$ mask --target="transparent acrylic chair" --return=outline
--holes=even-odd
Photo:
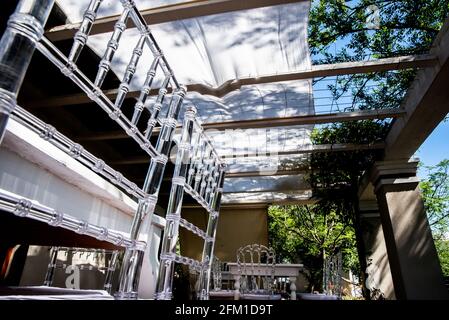
[[[72,269],[78,269],[80,272],[84,270],[89,271],[96,269],[104,274],[104,281],[102,289],[110,294],[112,293],[113,276],[117,266],[119,251],[115,250],[84,248],[62,247],[50,247],[50,258],[44,282],[44,286],[53,286],[56,270],[60,268],[66,271]],[[68,260],[68,256],[71,255],[70,259],[72,262],[70,265],[65,262],[58,262],[58,257],[62,254]],[[73,264],[73,259],[76,255],[80,256],[78,260],[86,264],[77,265]]]
[[[0,43],[0,144],[4,136],[9,118],[13,117],[38,134],[45,141],[55,146],[93,171],[137,199],[138,205],[130,230],[129,237],[124,237],[102,226],[93,225],[34,202],[19,195],[0,191],[0,199],[7,204],[6,209],[20,216],[36,219],[60,227],[126,247],[124,262],[121,269],[119,289],[115,296],[120,299],[136,299],[138,295],[138,285],[146,244],[142,240],[146,221],[151,220],[158,197],[178,118],[186,92],[185,88],[179,84],[167,60],[135,4],[133,0],[119,0],[122,10],[111,32],[110,38],[105,44],[105,50],[95,76],[91,79],[85,74],[77,63],[86,45],[100,6],[108,3],[101,0],[91,0],[85,9],[83,18],[73,39],[73,43],[67,55],[60,51],[44,34],[44,27],[54,4],[55,0],[21,0],[9,21]],[[141,188],[118,172],[90,153],[79,144],[62,135],[53,127],[45,123],[16,105],[16,99],[35,48],[74,83],[137,143],[138,148],[142,149],[148,156],[149,165],[144,184]],[[139,38],[130,56],[123,76],[117,89],[114,102],[102,88],[123,34],[126,28],[136,28],[139,34]],[[137,68],[145,68],[147,73],[133,108],[129,115],[121,108],[128,93]],[[146,65],[138,64],[143,54],[149,54],[153,63]],[[149,114],[149,119],[144,124],[142,116],[145,112]],[[149,99],[151,92],[157,92],[155,100]],[[166,103],[165,97],[171,91],[170,103]]]
[[[225,171],[225,165],[220,158],[208,137],[205,133],[196,115],[196,108],[192,106],[186,108],[182,132],[178,145],[178,149],[166,217],[167,223],[161,248],[159,276],[155,298],[163,300],[172,299],[173,278],[175,263],[186,265],[195,270],[199,273],[197,298],[206,301],[209,297],[209,288],[213,254],[223,187]],[[176,246],[179,235],[179,227],[183,227],[203,240],[203,247],[201,261],[178,255],[176,250]],[[207,229],[203,230],[181,217],[182,205],[185,193],[193,199],[205,210],[208,217]]]
[[[209,294],[210,299],[221,300],[234,300],[234,291],[227,289],[223,289],[223,274],[226,268],[226,264],[218,259],[218,257],[214,256],[213,259],[211,271],[211,278],[212,276],[211,286]]]
[[[275,293],[274,289],[275,271],[276,266],[275,261],[275,254],[274,249],[258,244],[252,244],[241,247],[237,251],[237,262],[239,277],[239,283],[240,299],[245,300],[280,300],[282,295]]]

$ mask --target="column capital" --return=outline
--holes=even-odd
[[[402,160],[380,161],[374,163],[370,173],[371,182],[373,183],[375,191],[376,192],[383,186],[395,186],[398,188],[414,188],[418,185],[419,181],[418,177],[416,175],[419,161],[415,159],[410,160]]]
[[[377,200],[360,200],[359,203],[359,210],[360,218],[364,219],[369,218],[380,218],[379,209],[378,205]]]

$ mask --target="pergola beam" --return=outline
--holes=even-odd
[[[449,78],[449,20],[448,18],[437,36],[432,46],[431,53],[437,57],[439,63],[434,68],[430,68],[419,70],[403,102],[403,107],[407,114],[393,124],[386,138],[385,160],[410,159],[439,124],[449,114],[449,92],[448,88]]]
[[[361,110],[350,112],[342,112],[299,116],[278,118],[269,118],[249,120],[232,121],[209,123],[204,123],[202,127],[206,130],[212,129],[219,130],[233,129],[268,128],[302,125],[320,124],[341,122],[374,119],[379,119],[398,118],[404,115],[405,111],[401,109],[383,109],[378,110]],[[76,139],[78,141],[97,141],[123,139],[130,138],[124,131],[110,131],[112,132],[98,133],[94,135],[83,136]],[[159,126],[152,131],[155,135],[159,133]]]
[[[359,61],[330,64],[314,65],[308,70],[271,75],[263,75],[256,78],[252,77],[232,80],[227,81],[217,88],[213,88],[204,86],[204,92],[197,91],[201,93],[221,97],[232,91],[239,89],[245,85],[249,85],[280,82],[298,80],[345,75],[367,73],[414,68],[430,67],[437,63],[437,59],[432,55],[425,54],[423,55],[414,55],[386,58],[367,61]]]
[[[347,151],[372,150],[379,150],[384,148],[386,146],[382,141],[377,143],[365,144],[330,144],[314,145],[310,145],[302,149],[292,150],[286,151],[282,151],[275,153],[267,154],[270,156],[295,155],[303,154],[320,153],[342,152]],[[108,161],[108,164],[113,165],[128,165],[145,164],[149,164],[149,158],[144,156],[140,157],[129,158],[122,160]],[[256,157],[265,155],[259,153],[234,153],[236,154],[224,155],[220,156],[225,160],[231,161],[237,158]],[[238,173],[234,173],[235,176]]]
[[[293,188],[287,189],[277,188],[254,190],[235,190],[227,192],[228,191],[224,191],[223,194],[236,194],[234,195],[243,194],[250,194],[271,193],[279,193],[288,194],[294,192],[302,192],[311,191],[310,187],[303,187],[305,188],[291,189]]]
[[[225,177],[228,178],[237,178],[252,177],[277,176],[294,175],[298,175],[305,174],[309,171],[305,168],[303,169],[279,170],[275,172],[264,173],[263,171],[250,171],[232,172],[226,173]]]
[[[322,114],[309,115],[277,118],[268,118],[249,120],[232,121],[211,123],[202,124],[205,129],[214,129],[218,130],[235,129],[267,128],[302,125],[319,124],[338,122],[355,121],[359,120],[376,119],[396,118],[402,116],[405,112],[399,109],[387,109],[383,110],[361,110],[350,112],[341,112]]]
[[[270,205],[293,205],[291,204],[311,205],[316,204],[319,200],[319,198],[313,196],[309,197],[296,197],[296,199],[286,198],[288,199],[278,199],[266,197],[265,199],[259,200],[250,200],[252,201],[244,200],[234,200],[229,202],[225,195],[222,202],[221,208],[257,208],[266,207]],[[202,208],[198,205],[193,205],[187,204],[182,206],[184,208]]]
[[[225,173],[226,178],[235,178],[258,177],[270,177],[277,176],[296,175],[307,174],[309,170],[309,166],[304,166],[291,169],[281,169],[274,172],[268,172],[264,173],[263,171],[234,171]],[[144,177],[140,177],[131,177],[131,180],[135,182],[144,182]],[[162,180],[167,181],[171,181],[172,177],[166,177]],[[119,163],[120,165],[120,161],[117,161],[116,164]],[[114,162],[110,162],[111,165]]]
[[[237,193],[223,193],[223,204],[229,205],[234,204],[243,204],[247,205],[249,204],[253,205],[260,204],[296,204],[300,203],[305,204],[311,204],[315,203],[318,199],[313,196],[312,190],[309,190],[305,192],[292,191],[286,192],[271,192],[245,193],[241,194]]]
[[[245,85],[250,85],[288,81],[309,79],[333,76],[387,71],[414,68],[422,68],[435,66],[438,62],[437,58],[433,55],[427,54],[422,55],[415,55],[386,58],[368,61],[360,61],[330,64],[316,65],[308,70],[270,75],[264,75],[257,77],[252,77],[230,80],[218,87],[212,87],[201,84],[187,84],[187,90],[191,92],[197,92],[201,94],[221,97],[232,91],[236,90]],[[88,96],[83,93],[52,97],[45,99],[34,101],[27,101],[24,105],[30,108],[42,108],[59,107],[69,105],[87,104],[92,102]],[[118,90],[113,88],[112,90],[103,90],[103,92],[109,99],[113,100],[116,98]],[[141,91],[132,91],[128,93],[127,98],[137,98]],[[158,91],[154,89],[149,93],[155,95]]]
[[[270,156],[294,155],[305,154],[326,153],[341,152],[350,151],[373,150],[380,150],[385,148],[385,142],[376,142],[378,143],[364,144],[354,144],[350,143],[340,144],[332,144],[310,145],[302,149],[283,151],[278,152],[270,154]],[[263,156],[263,154],[257,153],[238,153],[227,155],[220,155],[225,161],[228,160],[230,161],[236,158],[255,157],[259,156]]]
[[[246,10],[270,6],[293,3],[308,1],[309,0],[217,0],[196,0],[161,6],[145,10],[140,11],[147,24],[151,25],[204,16],[242,10]],[[55,41],[66,40],[72,38],[80,27],[80,23],[62,25],[51,28],[45,34],[50,40]],[[116,22],[120,16],[115,15],[97,19],[94,21],[92,29],[90,33],[91,35],[104,33],[112,31]],[[130,21],[127,27],[133,27]]]

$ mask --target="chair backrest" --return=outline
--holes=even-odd
[[[275,272],[275,260],[276,258],[274,249],[263,245],[256,244],[252,244],[241,247],[237,251],[237,262],[240,279],[240,291],[243,293],[272,293],[273,289]]]
[[[223,263],[215,256],[213,256],[212,266],[211,268],[212,280],[211,286],[213,290],[217,291],[222,289],[222,279]]]
[[[157,288],[156,299],[172,299],[174,263],[183,263],[199,271],[198,299],[208,299],[209,287],[213,253],[224,181],[225,167],[204,131],[196,116],[196,111],[195,107],[189,107],[184,115],[183,129],[178,144],[178,149],[166,217],[167,223],[161,249],[161,261]],[[180,226],[200,237],[204,242],[201,261],[178,255],[175,250]],[[207,231],[204,231],[181,217],[181,211],[184,193],[189,195],[203,207],[208,215]]]
[[[132,0],[120,0],[122,11],[115,24],[94,78],[90,79],[82,70],[82,66],[76,64],[86,44],[100,6],[106,3],[101,0],[91,0],[84,12],[83,19],[74,37],[72,46],[67,56],[63,53],[48,39],[44,36],[44,27],[55,0],[30,1],[22,0],[8,22],[8,26],[0,43],[2,50],[0,54],[0,143],[6,129],[6,124],[12,112],[20,121],[39,133],[41,138],[51,143],[124,190],[137,197],[139,203],[130,231],[130,235],[120,276],[120,283],[117,298],[137,298],[137,290],[145,245],[138,244],[139,236],[146,221],[151,220],[157,200],[180,111],[186,91],[178,82],[168,62],[135,4]],[[149,168],[143,187],[139,189],[136,184],[124,178],[122,174],[112,169],[101,160],[93,156],[80,145],[57,133],[55,128],[45,124],[20,108],[16,108],[16,98],[35,47],[39,51],[103,110],[125,131],[149,157]],[[102,240],[111,238],[112,232],[100,226],[93,226],[61,214],[52,209],[34,204],[29,200],[8,194],[0,194],[2,199],[11,203],[17,215],[31,217],[71,229],[80,233],[87,233]],[[110,97],[102,87],[125,29],[131,25],[139,31],[139,38],[129,59],[122,79],[112,101]],[[121,107],[126,97],[137,68],[147,68],[148,72],[132,111],[128,116]],[[139,65],[142,55],[151,54],[152,64],[145,66]],[[170,102],[165,105],[165,98],[170,89],[172,94]],[[142,116],[146,111],[148,120],[142,124]],[[155,92],[158,97],[153,101],[148,97]],[[111,241],[123,242],[123,237]],[[39,214],[35,214],[36,208],[40,210]],[[49,218],[43,219],[43,214]]]

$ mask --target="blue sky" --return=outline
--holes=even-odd
[[[420,168],[418,174],[421,179],[425,178],[427,173],[425,166],[433,166],[445,159],[449,159],[449,119],[440,123],[415,154],[415,157],[419,158],[423,165]],[[328,85],[335,81],[335,77],[330,77],[314,85],[315,108],[317,113],[323,113],[339,111],[344,111],[344,107],[349,107],[352,103],[352,96],[345,96],[335,102],[327,88]],[[340,39],[328,49],[337,52],[343,48],[347,47],[349,38],[343,38],[345,39]],[[357,3],[357,0],[353,0],[346,3],[346,5],[353,5]],[[319,55],[312,57],[315,59],[323,58]],[[350,48],[347,52],[351,52]]]
[[[434,130],[421,147],[416,153],[415,156],[419,158],[425,166],[431,166],[435,165],[439,162],[444,159],[449,159],[449,120],[441,122],[439,126]],[[423,168],[421,168],[418,173],[419,177],[423,179],[426,175],[426,170]]]

